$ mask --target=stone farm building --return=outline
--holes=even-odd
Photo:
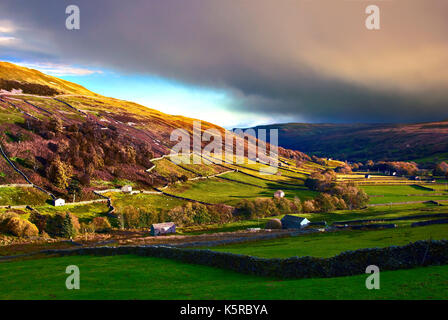
[[[176,231],[176,227],[174,223],[172,222],[168,222],[164,223],[152,224],[150,233],[152,236],[156,236],[166,234],[175,233]]]
[[[286,195],[285,194],[282,190],[278,190],[274,193],[274,197],[277,198],[282,198]]]
[[[290,215],[285,215],[281,220],[283,230],[284,229],[299,229],[303,228],[309,224],[311,222],[307,219],[302,217]]]

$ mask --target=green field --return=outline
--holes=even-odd
[[[312,234],[269,240],[236,244],[225,245],[209,248],[216,251],[228,252],[268,258],[285,258],[293,256],[303,256],[330,257],[338,254],[344,251],[364,248],[385,247],[393,245],[404,245],[419,240],[434,239],[432,240],[448,239],[448,225],[432,225],[421,227],[406,227],[394,229],[388,229],[373,231],[361,231],[359,230]]]
[[[123,193],[107,193],[106,196],[111,197],[113,202],[114,206],[118,208],[128,206],[132,206],[138,209],[145,209],[152,208],[156,210],[169,210],[174,207],[179,206],[185,203],[186,201],[170,197],[164,195],[152,194],[143,194],[141,193],[132,195]]]
[[[158,173],[160,175],[167,178],[174,175],[179,177],[184,175],[188,178],[192,178],[196,176],[196,175],[178,166],[167,159],[156,160],[155,163],[156,167],[155,167],[154,171]]]
[[[418,185],[402,185],[400,186],[376,185],[374,186],[361,186],[361,188],[365,190],[369,195],[380,195],[389,196],[398,195],[419,194],[430,194],[434,192]]]
[[[270,180],[268,176],[261,177],[259,178],[246,175],[240,172],[233,172],[231,173],[227,173],[221,176],[222,177],[233,180],[252,184],[257,185],[263,188],[268,188],[274,190],[283,189],[287,190],[288,188],[292,188],[296,187],[300,189],[305,189],[303,186],[301,181],[295,181],[296,185],[294,186],[287,185],[279,183],[275,181]]]
[[[85,204],[73,204],[67,203],[65,206],[57,207],[50,205],[41,206],[35,208],[42,214],[48,214],[52,215],[58,212],[69,212],[73,214],[78,217],[81,222],[88,222],[95,217],[105,215],[109,209],[106,202],[97,202],[99,203]]]
[[[45,204],[49,197],[48,195],[34,188],[30,187],[0,187],[0,206],[7,205],[13,205],[11,206],[20,205],[41,205]]]
[[[0,299],[448,299],[448,266],[440,266],[394,271],[381,272],[381,290],[367,290],[365,286],[366,275],[323,279],[283,280],[245,275],[225,270],[205,266],[186,264],[170,260],[129,255],[104,257],[84,256],[63,257],[0,263]],[[80,268],[81,290],[66,290],[65,283],[67,276],[64,271],[68,265],[76,265]]]
[[[170,187],[165,190],[169,193],[192,199],[213,203],[223,203],[231,205],[234,205],[243,199],[263,198],[272,198],[274,193],[278,189],[264,189],[238,183],[217,178],[208,179],[192,182],[188,182]],[[296,190],[285,190],[286,198],[292,199],[297,196],[302,200],[306,200],[314,197],[318,194],[303,187],[298,186]]]
[[[368,195],[372,196],[369,203],[372,204],[382,204],[403,202],[416,201],[428,201],[432,200],[436,201],[443,200],[448,200],[448,195],[440,195],[440,193],[444,193],[444,189],[436,187],[434,191],[427,189],[434,187],[431,185],[426,188],[418,185],[397,185],[393,186],[389,185],[376,185],[374,186],[361,186],[362,189],[365,190]]]

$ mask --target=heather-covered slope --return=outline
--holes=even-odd
[[[448,121],[437,121],[439,122],[408,124],[313,124],[299,123],[277,124],[255,127],[269,129],[277,128],[279,132],[279,145],[285,148],[295,149],[322,157],[329,157],[356,161],[375,160],[394,160],[398,161],[409,160],[415,160],[425,162],[435,162],[448,158]]]
[[[67,184],[74,176],[84,188],[105,186],[129,183],[146,187],[159,186],[185,178],[175,172],[161,175],[156,169],[149,173],[145,171],[155,165],[149,160],[168,154],[177,141],[170,141],[170,135],[174,129],[182,128],[191,133],[195,119],[171,115],[130,102],[101,96],[93,93],[88,95],[76,94],[65,94],[53,96],[10,93],[3,92],[0,96],[0,142],[11,160],[35,183],[43,186],[57,194],[66,192]],[[29,80],[49,87],[57,78],[47,76],[35,71],[20,67],[11,67],[6,63],[7,68],[0,66],[3,75],[10,77],[8,81]],[[0,184],[22,182],[20,175],[12,173],[4,158],[0,158]],[[308,158],[298,151],[280,149],[280,154],[290,158]],[[201,122],[202,130],[213,128],[223,133],[225,129],[207,122]],[[61,85],[56,89],[76,88],[77,85],[61,80]],[[213,172],[221,172],[223,168],[214,168]],[[255,148],[250,143],[246,148]]]

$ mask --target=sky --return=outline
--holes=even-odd
[[[0,60],[18,63],[80,84],[100,94],[137,102],[170,114],[179,114],[212,122],[228,128],[287,122],[324,122],[339,123],[362,122],[414,122],[448,119],[448,1],[442,0],[283,0],[279,1],[267,0],[138,0],[52,1],[0,0]],[[80,30],[66,30],[66,7],[72,3],[80,7]],[[368,30],[365,25],[367,5],[376,4],[380,10],[380,30]]]

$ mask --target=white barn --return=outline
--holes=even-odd
[[[126,185],[122,187],[121,190],[123,192],[128,193],[132,192],[132,186],[128,185]]]
[[[56,206],[64,206],[65,204],[65,200],[61,198],[57,198],[59,199],[55,199],[53,202],[53,205]]]
[[[286,195],[285,194],[282,190],[278,190],[274,193],[274,197],[277,198],[282,198]]]

